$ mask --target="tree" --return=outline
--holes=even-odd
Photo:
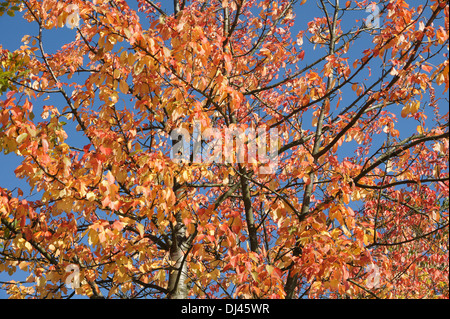
[[[12,297],[66,298],[78,294],[96,298],[322,298],[448,298],[448,181],[448,101],[442,94],[449,90],[448,36],[449,6],[445,0],[431,0],[418,6],[404,1],[317,1],[317,16],[308,16],[305,1],[203,0],[173,2],[173,12],[150,0],[138,0],[139,13],[126,0],[88,1],[23,0],[19,6],[23,16],[37,31],[22,38],[23,46],[13,52],[3,48],[0,53],[5,94],[0,101],[0,150],[22,157],[14,174],[28,183],[31,197],[23,194],[23,190],[0,188],[0,272],[14,273],[18,268],[30,274],[24,282],[11,282],[3,286]],[[53,54],[46,51],[46,32],[66,26],[72,27],[74,38]],[[75,275],[66,269],[76,270],[81,285],[66,286]],[[40,117],[32,111],[41,108]]]

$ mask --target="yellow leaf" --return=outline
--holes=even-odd
[[[313,292],[317,292],[320,288],[321,290],[322,282],[318,281],[315,281],[311,286],[310,290]]]
[[[45,277],[41,276],[42,277],[37,277],[36,280],[37,286],[41,288],[44,287],[47,281]]]
[[[171,56],[171,52],[170,49],[166,48],[168,47],[163,47],[163,53],[166,58],[169,58]]]
[[[217,279],[220,275],[220,270],[218,268],[214,269],[211,273],[211,277],[213,280],[217,280]]]
[[[27,271],[28,269],[28,264],[30,263],[26,262],[23,261],[19,263],[19,268],[23,271]]]
[[[125,51],[123,51],[120,56],[120,61],[122,64],[126,62],[128,59],[128,53]]]
[[[333,239],[336,239],[341,235],[342,231],[340,229],[336,228],[332,230],[331,233],[330,233]]]
[[[345,225],[343,225],[341,226],[342,230],[347,237],[351,237],[352,235],[349,231]]]
[[[332,290],[336,290],[338,288],[340,281],[339,279],[332,279],[330,282],[330,286]]]
[[[144,233],[144,225],[143,225],[139,223],[137,223],[136,227],[141,237],[143,237]]]
[[[401,112],[401,115],[404,119],[410,112],[410,104],[408,104],[404,106]]]
[[[96,231],[92,229],[90,229],[88,233],[88,241],[89,245],[94,246],[97,244],[98,240],[98,236]]]
[[[28,133],[24,133],[20,134],[16,139],[16,141],[19,145],[28,135]]]
[[[420,102],[421,101],[418,100],[414,101],[411,105],[410,109],[412,114],[413,114],[417,113],[420,107]]]
[[[119,84],[119,88],[120,90],[123,94],[127,94],[129,89],[129,87],[125,80],[120,80]]]
[[[274,267],[270,265],[266,265],[266,269],[269,275],[271,275],[274,269]]]
[[[129,66],[132,66],[134,64],[135,60],[135,56],[133,54],[129,54],[127,60],[129,61],[127,61]]]
[[[274,190],[276,190],[277,186],[278,188],[278,184],[277,180],[272,179],[269,183],[269,189]]]
[[[165,276],[165,271],[163,270],[159,270],[157,274],[157,276],[160,282],[164,282],[165,280],[166,274]]]
[[[436,78],[436,82],[439,86],[445,82],[445,76],[443,72],[441,73],[439,73]]]
[[[371,244],[373,241],[373,236],[374,235],[370,234],[365,233],[363,237],[364,244],[367,245]]]
[[[94,201],[95,199],[95,193],[91,191],[86,194],[86,199],[89,201]]]
[[[127,28],[126,27],[123,31],[127,39],[130,39],[132,35],[132,32]]]

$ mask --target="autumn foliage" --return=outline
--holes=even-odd
[[[13,298],[67,298],[75,294],[98,298],[448,298],[449,254],[449,116],[447,95],[449,86],[449,6],[447,1],[350,1],[184,0],[162,5],[153,1],[97,0],[27,0],[4,2],[2,11],[29,22],[30,34],[23,37],[21,48],[0,48],[0,159],[15,153],[20,159],[14,175],[28,186],[6,189],[0,180],[0,271],[10,275],[12,280],[1,285]],[[277,141],[258,138],[258,144],[276,146],[278,162],[269,164],[269,172],[260,169],[268,164],[262,157],[244,161],[173,161],[171,133],[180,127],[194,135],[196,122],[202,129],[237,129],[237,140],[251,142],[247,129],[278,130]],[[56,52],[47,52],[52,35],[64,31],[72,36]],[[66,286],[69,264],[79,268],[80,286],[72,290]],[[370,6],[379,8],[379,26],[365,22]],[[27,277],[19,283],[14,273],[25,272]],[[208,144],[207,138],[199,147],[204,151]]]

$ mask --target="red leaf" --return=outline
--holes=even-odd
[[[429,73],[430,72],[433,70],[433,67],[429,65],[426,65],[422,64],[421,67],[423,70]]]
[[[100,145],[99,149],[101,153],[107,156],[111,155],[112,153],[112,149],[110,148],[105,147],[102,145]]]

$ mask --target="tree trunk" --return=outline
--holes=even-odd
[[[180,229],[174,230],[174,237],[179,239],[173,240],[172,245],[170,249],[170,261],[174,262],[174,264],[171,268],[169,275],[169,281],[168,288],[169,292],[168,299],[185,299],[188,293],[187,278],[187,271],[186,256],[188,249],[188,244],[184,238],[183,240],[184,235],[185,227],[176,227]]]
[[[188,294],[187,279],[188,279],[187,272],[188,270],[186,262],[186,258],[187,254],[190,249],[192,241],[196,234],[191,234],[188,239],[186,236],[186,225],[183,223],[181,210],[180,211],[175,212],[175,223],[172,227],[172,235],[169,253],[169,259],[171,263],[169,274],[168,290],[169,292],[167,297],[170,299],[186,299]],[[176,198],[176,202],[179,203],[185,195],[185,187],[177,182],[175,176],[173,179],[173,186],[172,188]],[[179,135],[172,143],[172,148],[178,143],[184,143]]]
[[[251,199],[250,189],[247,178],[247,173],[243,167],[239,164],[239,171],[241,174],[240,180],[241,184],[242,196],[244,204],[247,228],[249,234],[250,250],[253,252],[258,252],[257,228],[255,226],[253,210]]]
[[[188,270],[186,262],[186,258],[191,246],[192,241],[196,234],[191,234],[188,239],[186,236],[186,227],[183,222],[181,213],[180,211],[175,214],[176,223],[173,227],[172,232],[172,240],[169,252],[169,259],[173,264],[169,272],[169,279],[168,288],[169,292],[168,297],[170,299],[185,299],[188,293],[187,280],[188,279],[187,272]],[[173,188],[177,199],[177,201],[183,200],[184,190],[175,180]]]

